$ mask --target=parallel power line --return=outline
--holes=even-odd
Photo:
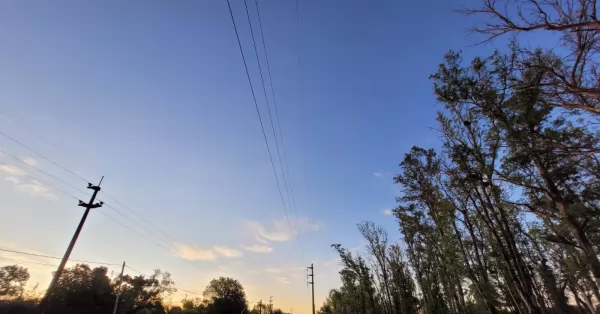
[[[51,267],[55,267],[58,265],[45,263],[29,261],[16,259],[3,257],[0,257],[0,260],[6,260],[21,263],[29,263],[34,264],[47,266]]]
[[[228,7],[230,15],[236,36],[239,48],[241,54],[251,91],[255,107],[260,123],[263,136],[265,142],[272,167],[273,173],[274,173],[278,189],[281,201],[282,202],[288,224],[292,230],[287,210],[281,189],[281,185],[280,185],[270,148],[262,119],[256,98],[254,87],[251,80],[245,56],[243,50],[237,27],[234,16],[232,10],[230,0],[227,0]],[[300,260],[299,252],[296,248],[296,250],[297,255]]]
[[[103,205],[140,227],[145,231],[165,244],[159,243],[149,238],[141,233],[104,212],[98,210],[97,212],[143,238],[154,245],[171,253],[175,249],[172,243],[166,241],[148,228],[125,215],[115,207],[105,202]],[[62,169],[76,176],[84,182],[89,182],[86,179],[76,174],[75,172],[45,156],[44,155],[5,133],[0,131],[0,134],[44,159]],[[88,194],[61,179],[55,175],[49,173],[1,149],[1,152],[29,166],[59,182],[89,196]],[[107,196],[140,219],[158,231],[177,243],[182,243],[131,209],[115,198],[104,192],[102,193]],[[0,165],[4,165],[37,182],[76,200],[80,199],[63,190],[43,182],[13,166],[0,162]],[[185,260],[197,269],[205,271],[190,261]],[[215,268],[219,267],[213,262],[211,262]]]
[[[48,255],[32,253],[0,248],[0,251],[10,253],[24,255],[30,256],[47,258],[60,260],[62,257]],[[97,262],[85,260],[70,259],[70,261],[84,263],[103,265],[110,266],[119,266],[122,264],[109,263],[101,262]]]
[[[31,148],[23,143],[12,137],[1,131],[0,130],[0,135],[1,135],[7,138],[17,144],[25,148],[31,152],[41,157],[47,161],[51,163],[65,171],[77,177],[87,183],[91,182],[74,172],[59,164],[48,158],[42,154]]]
[[[263,30],[262,23],[258,1],[254,0],[259,26],[267,68],[268,75],[275,113],[283,154],[283,160],[286,171],[282,170],[283,178],[286,183],[286,190],[289,185],[288,195],[288,204],[290,204],[295,221],[299,237],[301,233],[299,228],[299,224],[294,192],[288,164],[284,138],[279,116],[277,102],[275,95],[275,91],[273,86],[273,82],[267,48],[266,46],[266,42]],[[300,251],[303,256],[303,251],[302,242],[300,239]],[[281,166],[281,155],[279,155],[280,164]],[[274,133],[275,140],[277,144],[277,139]],[[287,180],[286,177],[286,173],[287,171]],[[278,150],[278,155],[279,153],[279,147]],[[290,199],[290,194],[291,196],[291,202]],[[262,79],[262,72],[261,77]],[[264,88],[264,81],[263,86]]]
[[[43,154],[11,136],[1,131],[0,130],[0,135],[23,147],[38,156],[61,169],[71,174],[84,182],[89,183],[90,181],[75,172],[53,160],[47,157]],[[149,221],[133,210],[126,206],[121,202],[114,197],[110,195],[103,190],[102,194],[112,199],[116,203],[131,213],[162,234],[166,235],[168,237],[173,240],[176,240],[169,235],[160,228],[153,224]],[[87,193],[65,182],[61,179],[48,173],[25,161],[19,158],[19,161],[28,165],[43,173],[64,184],[88,196],[90,196]],[[1,151],[11,157],[18,159],[14,156],[9,154],[3,150]]]
[[[104,216],[134,233],[154,245],[172,254],[173,250],[168,248],[164,245],[153,240],[134,229],[102,211],[95,211]],[[34,177],[22,171],[17,168],[7,164],[0,162],[0,164],[10,168],[22,175],[27,177],[34,181],[39,183],[49,188],[50,190],[57,191],[75,200],[79,201],[79,198],[65,191],[54,186],[41,181]],[[114,211],[121,215],[123,214],[113,207],[105,203],[104,205]],[[204,269],[200,268],[195,264],[187,260],[185,261],[189,263],[196,268],[200,270],[204,271]],[[219,267],[213,264],[212,266]]]
[[[33,168],[39,172],[69,187],[80,192],[85,195],[89,197],[88,193],[68,183],[61,179],[57,176],[47,172],[28,162],[9,153],[2,149],[0,149],[0,153],[1,152],[14,159]],[[119,215],[130,221],[134,224],[140,227],[161,241],[167,243],[165,240],[155,234],[154,232],[143,225],[135,221],[130,217],[125,215],[120,211],[114,207],[109,205],[105,203],[105,206],[112,210]],[[133,232],[136,233],[142,237],[147,239],[147,237],[132,229],[127,226],[116,220],[112,217],[107,215],[100,211],[99,212],[103,215],[111,219],[129,229]],[[160,247],[165,248],[163,245],[159,245]],[[118,201],[114,197],[113,200]],[[130,208],[128,210],[133,212]],[[145,221],[142,217],[137,215]],[[14,167],[10,167],[14,169]],[[74,196],[70,196],[74,198]]]
[[[290,190],[288,186],[288,183],[286,178],[276,133],[271,111],[270,107],[269,98],[267,95],[266,86],[257,47],[253,28],[247,4],[247,0],[244,0],[245,9],[250,31],[257,63],[261,80],[261,85],[263,90],[268,114],[273,136],[275,143],[276,150],[278,157],[277,161],[278,161],[280,166],[283,182],[285,189],[287,197],[288,202],[287,204],[292,212],[292,217],[294,213],[290,196]],[[300,252],[298,242],[294,240],[298,256],[300,259]],[[294,229],[288,218],[288,224],[292,233]],[[299,234],[298,226],[296,223],[296,229]],[[264,36],[263,38],[263,48],[264,46]],[[275,171],[275,175],[277,178],[277,174]],[[261,34],[262,32],[262,25],[261,27]],[[271,86],[272,88],[272,81]],[[287,216],[287,210],[286,213]]]
[[[176,289],[187,293],[198,295],[202,295],[203,294],[199,293],[184,289],[180,287],[173,285]],[[148,277],[148,275],[127,265],[124,267],[127,268],[135,272]]]
[[[10,168],[22,175],[27,177],[34,181],[39,183],[45,186],[51,190],[59,192],[75,200],[79,201],[79,198],[65,191],[54,186],[41,181],[35,177],[28,174],[10,165],[0,162],[0,164]],[[134,229],[117,220],[113,217],[102,211],[95,211],[98,213],[112,220],[133,232],[145,239],[151,243],[168,251],[170,251],[169,249],[145,236],[138,232]],[[110,208],[113,208],[105,203],[104,205]]]

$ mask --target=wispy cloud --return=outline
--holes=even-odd
[[[188,245],[177,243],[175,245],[176,249],[174,253],[180,258],[192,261],[211,261],[217,259],[217,254],[213,250],[209,249],[202,249],[194,245]]]
[[[269,268],[265,269],[265,272],[270,273],[282,273],[283,271],[282,269],[276,268]]]
[[[390,172],[375,172],[372,174],[376,177],[387,177],[392,176],[392,173]]]
[[[281,283],[285,284],[289,284],[290,282],[290,280],[286,277],[276,277],[277,280]]]
[[[321,229],[321,224],[312,222],[305,218],[302,218],[297,220],[292,220],[282,219],[273,221],[272,226],[266,226],[259,222],[255,221],[247,221],[246,224],[253,234],[254,238],[259,242],[263,244],[267,244],[270,242],[285,242],[290,240],[297,236],[299,232],[314,231]]]
[[[257,253],[268,253],[273,251],[272,247],[271,247],[267,245],[256,244],[254,245],[246,245],[242,247],[245,249],[245,250]]]
[[[235,258],[240,257],[243,255],[242,251],[232,248],[225,246],[215,245],[210,248],[201,248],[195,245],[190,245],[179,243],[174,244],[175,247],[174,254],[180,258],[192,261],[211,261],[215,260],[220,256],[228,258]]]
[[[10,166],[3,164],[1,165],[0,166],[0,172],[15,176],[19,176],[23,175],[24,171],[23,171],[17,167],[13,166]]]
[[[0,172],[8,175],[4,180],[14,185],[15,189],[20,192],[28,195],[32,197],[41,197],[54,198],[57,196],[52,193],[51,189],[37,181],[31,179],[25,176],[26,172],[19,168],[15,166],[2,164],[0,167]],[[34,166],[36,162],[33,158],[26,158],[25,161]]]
[[[20,183],[20,181],[17,177],[9,176],[5,178],[5,181],[15,184],[15,185]]]
[[[219,246],[215,245],[214,247],[213,245],[213,251],[220,255],[227,257],[240,257],[244,254],[241,251],[231,248],[224,246]]]
[[[29,164],[30,165],[34,166],[38,163],[37,162],[34,158],[29,157],[25,157],[27,158],[24,158],[25,163]]]
[[[393,213],[392,209],[385,209],[382,211],[384,215],[392,215]]]

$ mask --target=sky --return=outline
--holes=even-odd
[[[355,224],[368,219],[388,229],[391,239],[398,240],[397,224],[385,210],[393,209],[398,191],[392,179],[404,154],[414,145],[430,148],[439,145],[434,130],[437,107],[429,78],[448,50],[463,50],[466,58],[489,53],[495,45],[473,46],[481,39],[467,32],[474,21],[453,11],[479,2],[475,0],[447,1],[340,1],[299,0],[297,29],[295,0],[258,0],[281,129],[288,169],[286,173],[295,207],[283,208],[226,1],[66,1],[43,2],[8,0],[0,2],[0,132],[0,210],[4,221],[0,230],[0,248],[61,257],[83,212],[76,200],[88,201],[87,181],[96,184],[104,176],[99,197],[106,205],[90,213],[71,258],[119,265],[124,261],[132,268],[146,274],[157,268],[170,272],[181,290],[171,297],[173,301],[202,292],[212,277],[232,276],[242,283],[252,304],[272,296],[275,306],[301,314],[310,312],[310,289],[306,286],[305,267],[314,262],[316,305],[318,309],[330,289],[338,287],[339,260],[330,245],[336,243],[359,252],[364,245]],[[243,0],[230,0],[286,206],[288,202]],[[15,264],[14,258],[30,269],[33,281],[46,288],[57,260],[0,252],[0,265]],[[275,115],[254,1],[248,2],[273,120]],[[110,271],[118,271],[120,266],[109,266]]]

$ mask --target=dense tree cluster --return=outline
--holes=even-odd
[[[189,314],[226,314],[235,313],[278,314],[283,312],[270,306],[262,305],[249,310],[243,286],[235,279],[224,277],[212,280],[205,289],[202,297],[181,299],[180,305],[174,305],[168,298],[176,289],[169,273],[156,270],[149,276],[132,276],[128,275],[120,276],[108,273],[105,267],[92,268],[86,264],[79,264],[65,269],[50,300],[50,309],[47,314],[56,314],[112,313],[114,307],[117,294],[119,294],[118,314],[148,314],[152,313]],[[40,293],[35,293],[36,287],[31,293],[25,290],[29,276],[28,269],[16,265],[0,267],[0,314],[6,310],[26,314],[38,313],[36,306],[40,298]]]
[[[505,33],[541,30],[560,34],[564,55],[550,50],[520,48],[517,39],[512,40],[505,51],[463,62],[460,52],[449,52],[435,74],[431,76],[435,94],[441,107],[437,117],[441,149],[413,147],[404,157],[394,181],[402,187],[402,194],[393,212],[403,237],[398,244],[389,244],[386,231],[369,222],[359,223],[359,230],[368,242],[365,257],[353,254],[339,245],[334,245],[342,260],[342,288],[331,291],[320,313],[424,313],[429,314],[490,313],[548,314],[553,313],[599,313],[600,295],[600,159],[600,136],[598,132],[600,89],[597,63],[599,22],[596,18],[596,0],[533,0],[505,1],[485,0],[483,8],[465,12],[490,16],[488,23],[475,30],[492,38]]]

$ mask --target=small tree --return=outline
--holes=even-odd
[[[0,298],[5,298],[9,299],[16,298],[22,298],[24,292],[25,286],[30,276],[27,269],[16,265],[12,265],[10,266],[5,266],[0,268]]]
[[[207,313],[239,313],[247,308],[247,301],[243,286],[235,279],[227,277],[220,277],[220,278],[211,280],[211,281],[204,291],[204,297],[208,299],[210,303],[207,308]]]

